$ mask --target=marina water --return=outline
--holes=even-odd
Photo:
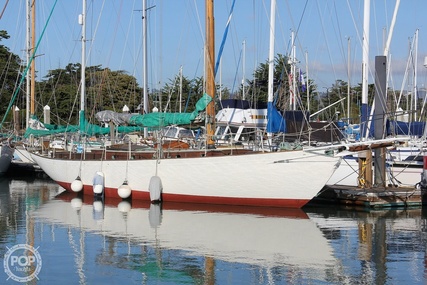
[[[0,181],[0,249],[4,267],[0,275],[0,284],[215,284],[427,284],[427,212],[421,208],[366,211],[362,209],[350,209],[327,205],[306,207],[302,210],[167,203],[160,205],[117,200],[97,201],[90,197],[64,193],[62,188],[46,177],[3,177]]]

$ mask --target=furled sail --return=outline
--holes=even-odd
[[[97,113],[96,116],[97,120],[103,122],[107,122],[111,121],[118,125],[122,125],[125,124],[130,126],[149,127],[163,127],[171,125],[187,125],[192,123],[196,120],[202,121],[201,112],[205,110],[207,105],[213,100],[208,94],[204,94],[199,100],[196,104],[194,111],[189,113],[171,113],[155,112],[141,115],[141,114],[134,115],[130,114],[117,113],[110,111],[102,111]]]

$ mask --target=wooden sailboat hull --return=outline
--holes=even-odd
[[[161,197],[163,201],[241,205],[284,207],[300,208],[313,198],[324,186],[339,164],[340,158],[299,151],[289,152],[273,152],[238,155],[229,155],[188,158],[145,159],[131,160],[72,160],[46,157],[34,154],[32,156],[39,166],[55,181],[67,190],[71,191],[71,184],[79,175],[84,186],[83,190],[85,194],[93,194],[93,179],[96,172],[102,172],[104,176],[104,191],[106,197],[119,197],[117,190],[126,179],[132,190],[131,199],[142,200],[150,200],[149,186],[152,176],[159,176],[163,187]],[[222,152],[219,150],[210,150],[207,152]],[[206,151],[199,151],[200,155],[205,155]]]

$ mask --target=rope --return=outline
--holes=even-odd
[[[364,188],[366,183],[365,176],[364,176],[367,165],[367,161],[365,160],[363,161],[362,162],[361,173],[358,175],[360,175],[359,180],[359,182],[362,188]],[[363,172],[363,177],[362,175]]]

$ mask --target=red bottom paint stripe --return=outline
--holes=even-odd
[[[174,194],[162,193],[162,200],[166,202],[191,203],[204,204],[236,205],[247,206],[272,207],[301,208],[311,200],[299,199],[274,199],[252,198],[221,197],[205,196],[182,195]],[[150,201],[150,195],[148,191],[137,191],[133,190],[130,199],[133,200]],[[105,188],[105,197],[112,198],[121,199],[118,194],[116,188]],[[93,195],[92,185],[85,185],[83,191],[84,195]],[[70,187],[71,183],[56,182],[62,187],[68,191],[73,192]]]

